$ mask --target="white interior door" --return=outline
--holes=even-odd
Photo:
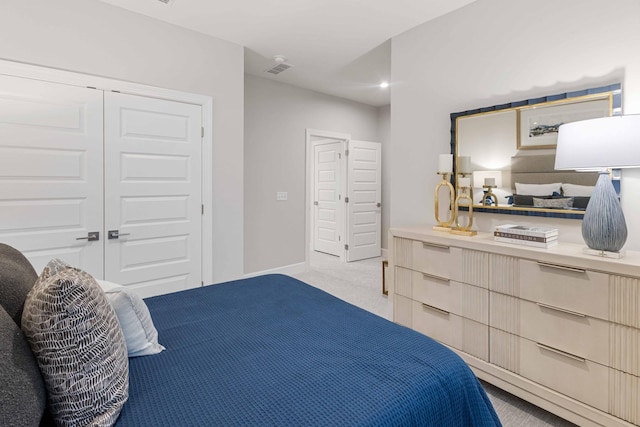
[[[51,258],[58,257],[100,278],[103,274],[103,206],[102,202],[103,170],[102,156],[103,128],[102,91],[15,77],[0,76],[0,241],[24,252],[38,273]],[[87,237],[92,232],[99,232],[99,240],[90,241]]]
[[[313,250],[339,256],[343,253],[342,231],[344,219],[343,203],[341,194],[342,180],[342,165],[343,141],[331,141],[327,142],[317,142],[313,144],[314,156],[314,204],[313,227]]]
[[[380,256],[381,252],[381,144],[376,142],[357,141],[351,140],[348,148],[350,153],[347,157],[348,193],[349,200],[347,204],[347,261],[353,261]]]
[[[201,286],[201,209],[202,203],[201,186],[202,114],[200,106],[151,98],[107,92],[105,96],[105,162],[108,166],[105,173],[105,279],[136,288],[140,295],[148,296]]]

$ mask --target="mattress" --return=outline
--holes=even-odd
[[[466,364],[453,352],[432,339],[356,307],[302,282],[284,275],[268,275],[154,297],[146,300],[165,351],[158,355],[130,358],[130,395],[116,426],[303,426],[312,425],[335,426],[496,426],[500,423],[481,385]]]

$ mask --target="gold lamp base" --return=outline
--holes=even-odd
[[[435,187],[435,217],[438,225],[433,227],[433,230],[449,232],[452,228],[452,225],[455,219],[453,212],[451,211],[446,221],[440,218],[440,200],[439,193],[441,188],[445,189],[449,197],[448,204],[451,209],[454,205],[454,189],[452,185],[448,180],[449,173],[443,172],[438,172],[438,174],[442,175],[442,181]]]
[[[469,237],[477,235],[479,233],[475,230],[455,229],[451,229],[450,233],[453,234],[458,235],[469,236]]]
[[[482,201],[482,205],[485,206],[490,206],[492,203],[494,206],[498,206],[498,202],[497,197],[492,191],[493,188],[497,188],[495,187],[497,186],[485,185],[483,187],[486,191],[486,192],[483,196]]]
[[[454,212],[456,219],[456,226],[449,232],[452,234],[472,237],[478,234],[477,230],[472,230],[473,222],[473,207],[472,205],[473,201],[471,196],[467,192],[471,188],[462,186],[461,189],[461,193],[456,198],[454,204]],[[468,217],[465,225],[463,219],[459,213],[459,206],[466,206],[468,210]]]

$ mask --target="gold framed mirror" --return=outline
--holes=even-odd
[[[454,157],[454,171],[452,182],[457,189],[459,172],[466,172],[472,179],[474,211],[571,218],[582,218],[592,189],[597,179],[597,173],[590,173],[554,170],[555,146],[559,124],[621,113],[621,84],[607,86],[509,103],[451,114],[451,144]]]

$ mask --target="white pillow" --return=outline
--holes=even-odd
[[[515,182],[516,194],[520,195],[541,196],[546,196],[553,195],[554,192],[560,194],[562,183],[540,184],[527,184]]]
[[[574,184],[564,183],[562,184],[563,194],[567,196],[590,197],[592,193],[595,186],[578,185]]]
[[[154,325],[147,307],[143,300],[136,294],[125,287],[114,283],[102,280],[97,280],[115,311],[119,322],[124,334],[128,356],[132,357],[148,355],[159,353],[166,348],[158,343],[158,333]]]

